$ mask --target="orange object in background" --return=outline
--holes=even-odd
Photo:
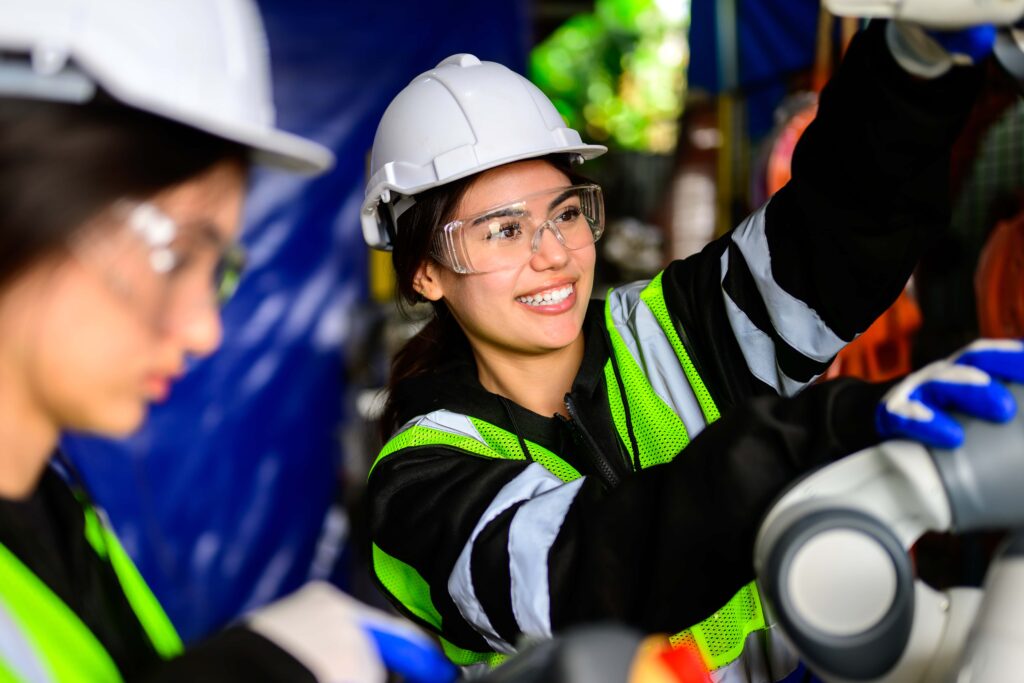
[[[649,636],[639,647],[630,671],[628,683],[712,683],[713,679],[705,666],[699,653],[695,648],[689,647],[673,648],[666,636]]]
[[[921,325],[922,319],[920,309],[908,291],[904,290],[896,301],[863,333],[841,351],[822,379],[828,379],[840,376],[856,377],[869,381],[885,381],[912,371],[912,344],[914,335]]]
[[[791,179],[791,171],[792,159],[796,145],[805,130],[815,118],[817,111],[817,100],[809,100],[805,106],[793,113],[779,131],[776,138],[773,142],[766,161],[765,184],[769,197],[780,189]]]
[[[989,237],[980,255],[975,275],[975,291],[980,335],[984,337],[999,338],[1024,338],[1024,214],[1019,214],[1013,218],[999,223]]]

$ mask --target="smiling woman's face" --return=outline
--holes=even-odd
[[[186,356],[203,356],[218,348],[221,331],[219,313],[215,303],[214,276],[221,247],[232,242],[238,229],[244,189],[244,172],[238,164],[224,161],[208,171],[147,201],[158,219],[169,218],[176,226],[177,264],[171,272],[161,272],[161,256],[138,234],[124,210],[111,210],[86,226],[67,252],[48,257],[23,272],[0,293],[0,370],[4,375],[4,394],[22,401],[20,408],[56,427],[113,436],[129,434],[142,423],[149,403],[163,400],[183,370]]]
[[[574,250],[567,250],[549,230],[543,230],[537,250],[527,261],[514,268],[481,274],[459,275],[431,261],[422,264],[414,280],[425,298],[436,300],[443,298],[476,350],[515,355],[540,355],[567,347],[579,339],[593,284],[596,251],[593,245]],[[556,188],[573,185],[564,173],[543,160],[529,160],[505,165],[483,173],[468,188],[456,212],[456,218],[476,215],[489,209]]]

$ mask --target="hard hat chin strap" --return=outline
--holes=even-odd
[[[386,219],[383,222],[390,243],[393,244],[396,238],[397,224],[399,217],[416,204],[415,196],[394,195],[395,201],[387,201],[382,199],[382,204],[381,208]]]
[[[396,195],[396,200],[387,204],[388,210],[391,217],[391,222],[396,225],[399,218],[416,203],[414,196],[410,196]]]

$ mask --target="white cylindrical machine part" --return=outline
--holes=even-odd
[[[821,533],[806,542],[794,555],[787,580],[792,601],[800,617],[824,633],[835,636],[850,636],[862,633],[875,626],[888,612],[892,605],[896,590],[896,570],[890,555],[873,537],[855,529],[837,528]]]
[[[955,683],[1003,683],[1007,681],[1020,680],[1024,673],[1024,579],[1024,556],[1018,555],[1009,557],[1000,557],[990,569],[985,582],[985,595],[966,646],[962,665]]]

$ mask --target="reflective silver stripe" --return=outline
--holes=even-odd
[[[550,490],[524,503],[516,512],[510,526],[508,548],[510,559],[510,575],[512,606],[518,626],[523,633],[532,636],[551,637],[550,598],[548,575],[548,555],[568,512],[584,481],[584,477]]]
[[[479,432],[467,416],[447,410],[441,409],[422,416],[415,417],[404,425],[396,432],[396,436],[410,428],[417,426],[424,427],[446,432],[450,434],[471,438],[486,446],[488,445]]]
[[[775,626],[749,634],[744,644],[743,650],[739,657],[725,666],[712,672],[711,677],[714,683],[775,683],[784,679],[795,671],[799,663],[798,655],[786,643]]]
[[[722,293],[727,315],[735,337],[751,373],[760,380],[774,388],[777,393],[786,396],[793,396],[817,378],[815,377],[804,384],[787,376],[778,365],[774,342],[768,335],[759,329],[735,303],[723,288]],[[723,281],[727,266],[728,251],[722,255],[722,266]]]
[[[771,258],[765,231],[765,206],[750,215],[733,233],[732,240],[738,247],[753,277],[777,333],[791,347],[802,354],[818,362],[827,362],[848,343],[836,335],[812,308],[780,287],[773,277],[771,271]]]
[[[519,502],[531,499],[565,484],[537,463],[532,463],[501,489],[481,516],[456,562],[448,581],[448,590],[464,619],[476,629],[496,652],[510,654],[516,650],[498,635],[476,596],[472,582],[471,563],[473,547],[476,539],[486,526],[503,512]]]
[[[27,683],[48,683],[52,680],[43,664],[38,657],[35,650],[22,632],[14,619],[0,599],[0,659],[3,665],[16,675],[18,679]]]
[[[650,283],[646,282],[636,282],[613,290],[608,297],[612,321],[630,353],[641,369],[655,392],[681,419],[691,439],[706,426],[705,418],[677,354],[651,310],[640,298],[641,291]]]

